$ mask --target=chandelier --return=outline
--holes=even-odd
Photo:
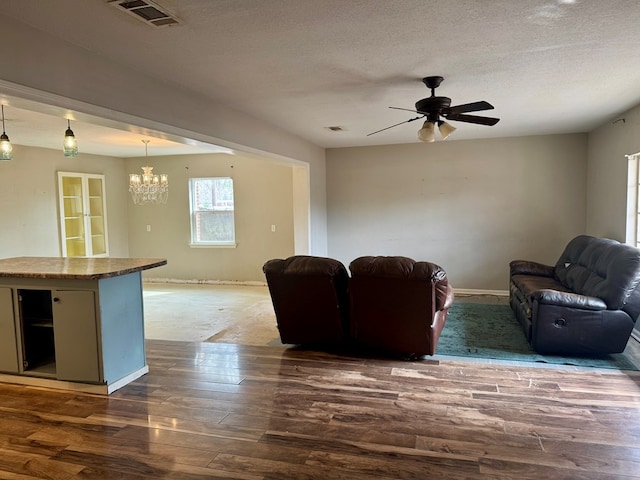
[[[141,167],[143,171],[143,175],[137,174],[129,174],[129,188],[134,204],[140,205],[149,203],[164,204],[167,202],[169,190],[168,179],[168,174],[162,174],[158,175],[152,173],[153,167],[148,166],[148,146],[149,140],[141,140],[145,145],[145,157],[147,157],[147,166]]]

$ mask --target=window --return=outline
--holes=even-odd
[[[234,200],[233,179],[228,177],[216,177],[214,178],[190,178],[189,183],[191,221],[191,245],[198,246],[235,246],[234,207]]]
[[[640,157],[640,153],[631,155],[627,155],[628,162],[627,201],[627,218],[626,243],[640,248]]]

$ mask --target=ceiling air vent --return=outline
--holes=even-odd
[[[171,26],[179,24],[178,19],[150,0],[107,0],[108,3],[115,7],[132,15],[147,24],[157,27]]]

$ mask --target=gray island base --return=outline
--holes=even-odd
[[[104,394],[109,394],[148,372],[144,339],[144,321],[141,271],[165,265],[167,259],[149,258],[70,258],[48,257],[17,257],[0,260],[0,381],[3,382]]]

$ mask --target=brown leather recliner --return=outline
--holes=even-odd
[[[267,261],[263,266],[275,313],[281,341],[286,344],[341,344],[348,336],[348,274],[344,265],[337,260],[328,258],[311,256],[293,256],[286,259],[275,259]]]
[[[430,262],[417,262],[410,258],[398,256],[390,257],[381,257],[365,256],[354,260],[348,265],[351,273],[350,288],[350,325],[351,337],[358,346],[398,353],[411,358],[434,354],[441,332],[444,327],[448,311],[454,300],[453,290],[449,284],[445,271],[439,266]]]

